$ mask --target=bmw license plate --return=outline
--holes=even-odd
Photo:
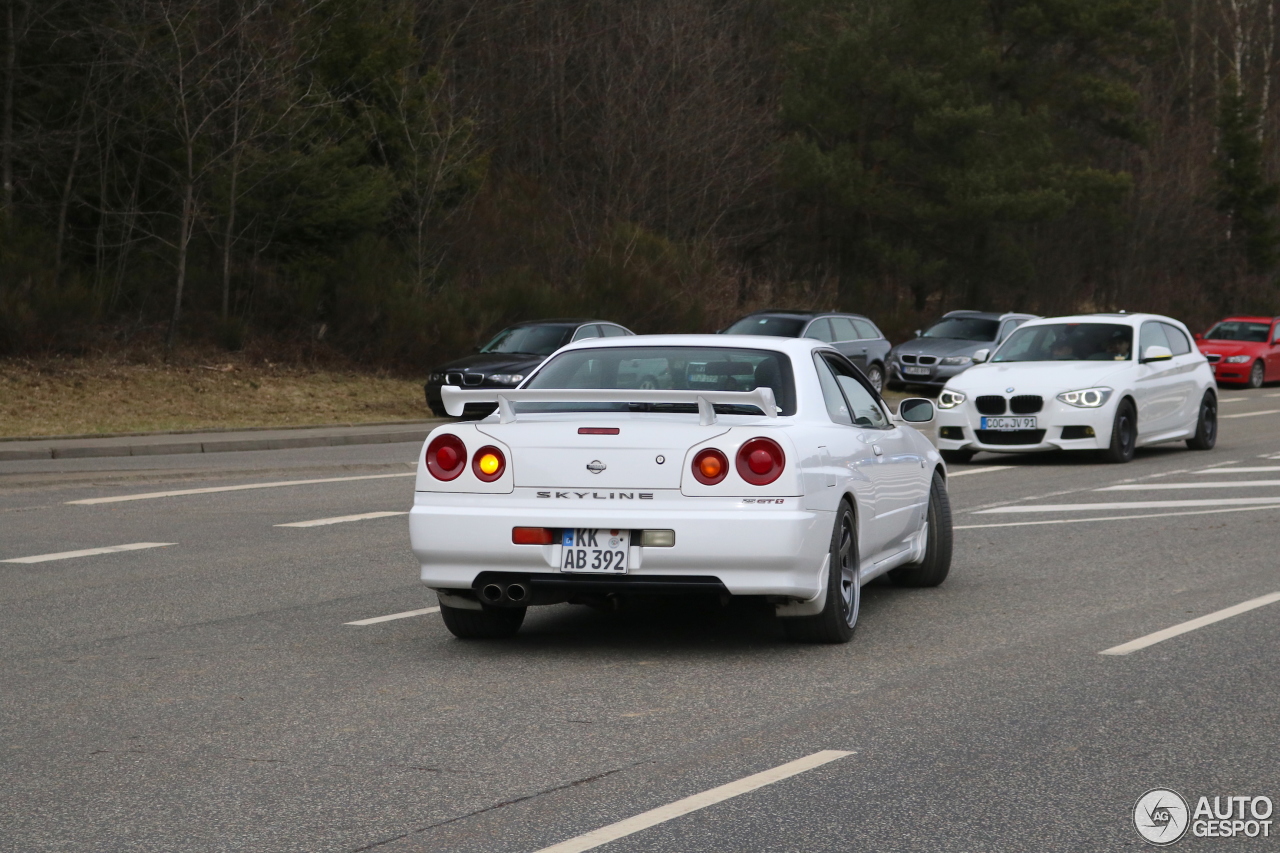
[[[907,375],[924,376],[928,376],[931,371],[929,367],[911,366],[904,365],[901,368],[903,374]]]
[[[985,430],[1005,431],[1018,430],[1033,430],[1037,428],[1037,417],[982,417],[981,422],[981,428]]]
[[[619,529],[564,529],[562,533],[562,545],[561,572],[569,572],[621,574],[626,573],[630,531]]]

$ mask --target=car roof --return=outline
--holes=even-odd
[[[1009,312],[1000,312],[969,310],[956,310],[945,313],[942,319],[957,317],[966,317],[979,319],[1002,320],[1008,318],[1023,318],[1034,319],[1039,316],[1027,313]]]
[[[588,348],[617,347],[701,347],[731,349],[766,349],[797,356],[802,356],[816,349],[836,350],[827,343],[807,338],[799,338],[752,335],[702,334],[666,334],[662,335],[638,335],[623,337],[590,339],[569,344],[556,352]]]
[[[1280,317],[1273,317],[1257,315],[1239,315],[1224,318],[1216,323],[1229,322],[1243,322],[1270,323],[1280,319]]]
[[[1183,326],[1182,322],[1168,316],[1146,313],[1100,313],[1069,315],[1053,317],[1043,317],[1031,320],[1024,324],[1023,328],[1054,323],[1120,322],[1126,325],[1136,326],[1145,321],[1154,320],[1173,324],[1179,326]]]
[[[811,319],[820,317],[835,316],[846,316],[869,320],[867,316],[854,312],[775,309],[777,310],[763,310],[752,312],[734,321],[734,323],[751,317],[766,316],[781,316]]]
[[[509,324],[503,328],[509,328],[540,325],[583,325],[597,323],[622,326],[615,321],[586,318],[547,318],[545,319],[521,321]]]

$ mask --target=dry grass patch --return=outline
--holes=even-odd
[[[247,360],[225,361],[195,361],[182,364],[138,363],[104,358],[28,360],[0,359],[0,436],[33,436],[361,423],[431,418],[419,381],[338,369],[314,369]]]

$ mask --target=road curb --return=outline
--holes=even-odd
[[[418,424],[402,430],[365,432],[355,431],[321,435],[221,437],[204,441],[160,441],[125,443],[53,443],[15,448],[0,447],[0,462],[51,459],[71,459],[272,450],[393,443],[421,442],[441,420]]]

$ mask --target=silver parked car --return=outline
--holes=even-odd
[[[917,330],[915,339],[896,346],[890,351],[887,361],[887,388],[899,391],[908,384],[941,388],[950,379],[973,365],[975,353],[985,349],[990,352],[1021,324],[1038,317],[1031,314],[959,310],[946,313],[941,320],[922,332]]]
[[[747,315],[721,331],[726,334],[741,335],[758,335],[815,339],[829,344],[851,360],[863,373],[877,392],[882,392],[886,375],[886,358],[892,346],[875,324],[863,315],[835,312],[768,310]]]

